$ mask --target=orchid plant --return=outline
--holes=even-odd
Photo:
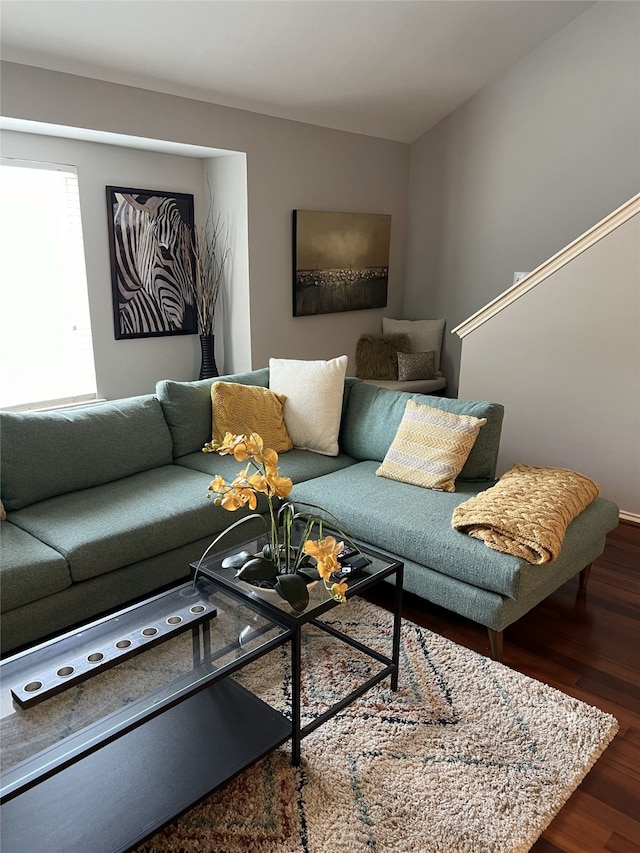
[[[344,542],[331,535],[322,537],[326,514],[336,521],[330,513],[315,505],[298,502],[297,506],[302,506],[317,512],[297,509],[293,502],[286,500],[293,487],[291,479],[279,475],[277,451],[265,447],[261,436],[255,433],[236,435],[227,432],[221,444],[210,442],[203,447],[203,451],[233,456],[239,463],[248,463],[230,484],[221,476],[216,474],[209,487],[209,499],[215,494],[214,503],[231,512],[246,507],[256,511],[259,493],[266,496],[270,518],[254,512],[244,517],[218,536],[203,555],[199,563],[229,530],[251,519],[263,519],[270,540],[260,555],[238,555],[236,577],[250,583],[263,582],[273,585],[278,594],[297,611],[302,612],[309,603],[308,585],[298,570],[313,564],[327,591],[336,600],[346,604],[347,581],[332,581],[332,574],[341,570],[337,555],[344,549]],[[295,524],[300,524],[303,530],[299,544],[294,545],[293,532]],[[316,527],[319,539],[311,538]],[[332,524],[341,535],[345,535],[337,526]],[[344,536],[353,545],[350,537]]]

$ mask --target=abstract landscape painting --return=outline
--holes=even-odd
[[[391,215],[293,210],[293,316],[301,316],[385,307],[387,303]]]

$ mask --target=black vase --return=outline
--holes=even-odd
[[[214,347],[214,335],[200,334],[201,356],[201,367],[199,379],[206,379],[219,376],[215,360]]]

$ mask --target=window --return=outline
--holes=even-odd
[[[0,339],[2,343],[0,366],[0,408],[38,408],[96,399],[96,382],[89,312],[77,175],[73,166],[40,163],[3,158],[0,162]]]

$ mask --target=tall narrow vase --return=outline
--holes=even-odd
[[[200,334],[201,356],[201,367],[199,379],[205,379],[219,376],[215,360],[214,347],[214,335]]]

